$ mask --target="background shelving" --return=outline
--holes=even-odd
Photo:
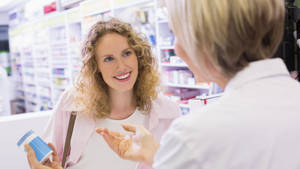
[[[164,93],[179,104],[185,114],[190,110],[189,100],[202,95],[208,95],[218,91],[216,85],[212,83],[208,83],[196,84],[193,74],[189,70],[187,66],[176,54],[174,48],[175,39],[173,34],[168,25],[168,18],[167,11],[162,0],[74,0],[63,0],[61,9],[72,8],[67,10],[56,12],[46,15],[39,14],[37,18],[22,19],[12,20],[9,33],[10,39],[10,44],[13,67],[13,73],[16,84],[16,95],[20,102],[19,106],[25,105],[26,112],[51,109],[67,86],[71,84],[74,80],[81,66],[80,50],[83,41],[86,37],[88,31],[93,24],[98,21],[116,17],[131,24],[135,30],[144,34],[153,47],[153,52],[156,56],[159,67],[161,73],[162,85],[165,90]]]
[[[178,57],[175,52],[174,47],[175,39],[174,35],[169,27],[168,22],[168,15],[167,10],[165,6],[164,1],[158,0],[156,8],[156,23],[158,39],[157,49],[158,59],[160,67],[161,72],[163,72],[161,76],[163,80],[163,84],[165,87],[165,95],[169,96],[171,99],[179,104],[182,110],[183,114],[188,113],[190,109],[190,105],[189,100],[196,98],[200,96],[213,94],[213,92],[220,92],[214,88],[218,88],[214,83],[205,83],[197,84],[194,77],[193,73],[189,70],[185,62]]]

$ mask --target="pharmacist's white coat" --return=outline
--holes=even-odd
[[[201,109],[196,112],[192,112],[188,115],[175,120],[164,136],[161,141],[161,146],[155,158],[154,169],[264,169],[300,169],[300,84],[291,78],[282,60],[278,59],[269,59],[261,61],[253,62],[247,67],[236,75],[228,84],[222,97],[217,101]]]

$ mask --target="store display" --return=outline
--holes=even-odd
[[[26,112],[25,107],[25,96],[23,78],[23,72],[21,58],[21,46],[17,44],[23,43],[22,42],[21,33],[21,27],[17,27],[19,28],[13,28],[9,30],[9,34],[10,42],[9,40],[10,47],[10,51],[12,70],[12,76],[14,80],[15,85],[15,89],[16,89],[14,94],[17,98],[13,100],[11,102],[11,114],[15,114],[22,113]]]
[[[116,1],[115,4],[116,7],[114,8],[113,13],[115,14],[114,17],[116,17],[123,21],[130,23],[135,30],[142,33],[146,36],[147,39],[153,47],[156,47],[156,43],[155,12],[155,7],[153,1],[149,0],[140,1],[134,0],[129,0],[125,1]],[[127,5],[131,3],[135,4],[133,5]]]
[[[182,109],[183,114],[188,113],[190,108],[189,100],[196,97],[200,95],[208,95],[218,90],[211,90],[212,86],[213,87],[212,83],[203,83],[197,84],[194,77],[193,73],[189,70],[185,62],[176,55],[174,48],[175,37],[173,33],[169,27],[168,20],[168,13],[166,9],[164,1],[160,0],[157,0],[156,16],[158,43],[157,47],[158,49],[160,68],[163,73],[161,74],[163,81],[163,85],[167,88],[165,94],[178,103]]]

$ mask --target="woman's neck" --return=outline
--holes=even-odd
[[[133,96],[133,91],[119,92],[113,89],[111,89],[109,90],[110,98],[110,114],[109,118],[118,120],[125,119],[131,115],[132,114],[133,114],[136,108],[136,104],[134,94]]]

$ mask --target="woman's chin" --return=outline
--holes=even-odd
[[[133,85],[117,85],[113,87],[114,90],[121,93],[121,92],[124,93],[122,92],[127,92],[133,90]]]

